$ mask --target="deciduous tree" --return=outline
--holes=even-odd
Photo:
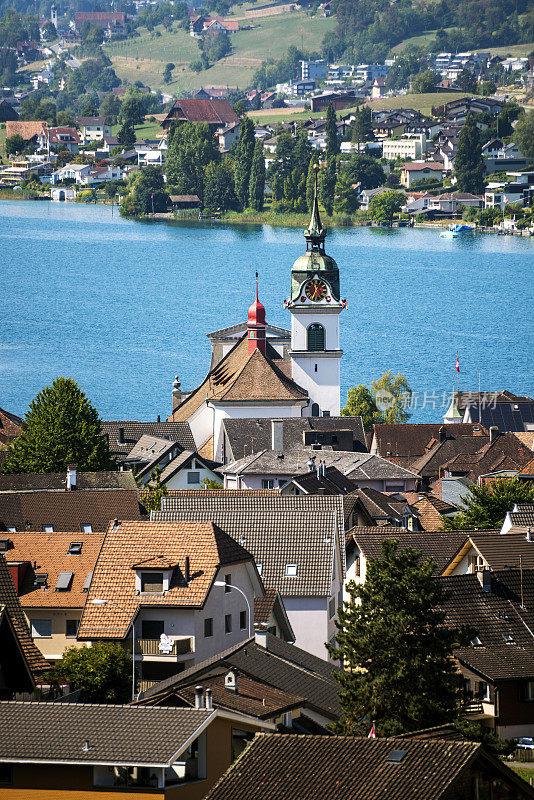
[[[522,114],[518,119],[516,123],[513,135],[514,141],[522,154],[528,158],[534,158],[534,111],[529,111]]]
[[[222,211],[235,210],[238,206],[238,202],[235,191],[233,169],[230,160],[226,157],[219,162],[213,161],[208,164],[205,170],[205,178],[204,203],[205,207],[213,211]]]
[[[349,599],[339,611],[337,625],[336,645],[327,645],[330,655],[344,664],[344,669],[336,673],[341,689],[339,694],[343,715],[337,726],[337,732],[347,735],[366,735],[372,722],[380,737],[442,724],[455,718],[463,678],[456,669],[452,654],[456,647],[467,645],[475,633],[465,627],[458,629],[445,627],[445,612],[439,607],[446,600],[442,586],[434,576],[435,563],[430,559],[421,559],[421,553],[409,548],[400,551],[396,540],[386,540],[382,545],[381,557],[368,562],[365,584],[349,583]]]
[[[173,125],[170,131],[166,166],[167,184],[168,188],[178,194],[196,194],[202,201],[204,194],[205,169],[209,163],[220,159],[220,154],[217,149],[214,136],[207,123],[194,123],[184,122]]]
[[[381,416],[377,408],[373,397],[367,386],[361,384],[348,390],[347,404],[341,411],[341,416],[350,416],[361,417],[363,426],[366,432],[370,431],[373,425]]]
[[[534,502],[534,488],[531,484],[515,479],[503,479],[490,484],[472,485],[468,487],[468,493],[458,504],[460,512],[453,517],[444,520],[444,528],[449,530],[494,529],[502,527],[507,512],[512,510],[515,504],[530,503]]]
[[[113,468],[107,440],[102,436],[98,413],[85,394],[72,379],[59,377],[53,382],[52,386],[44,388],[31,403],[24,420],[22,435],[15,441],[3,466],[4,473],[41,473],[64,472],[69,464],[75,464],[80,471],[95,471]]]
[[[388,190],[373,197],[369,204],[368,214],[371,219],[379,223],[391,223],[395,214],[399,212],[406,201],[405,195],[399,192],[392,190]]]
[[[49,674],[53,683],[67,681],[73,691],[80,689],[84,689],[84,703],[123,704],[131,700],[132,688],[132,658],[130,653],[117,643],[97,643],[89,647],[71,647],[66,649]]]

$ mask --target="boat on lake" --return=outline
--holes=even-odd
[[[469,226],[461,224],[450,224],[448,228],[440,233],[440,238],[458,238],[462,232],[472,232],[474,229]]]

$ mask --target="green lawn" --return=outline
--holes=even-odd
[[[174,94],[180,90],[188,90],[205,86],[237,86],[244,87],[249,84],[255,70],[269,57],[280,58],[292,44],[311,50],[319,50],[324,34],[334,28],[336,23],[335,18],[311,17],[304,12],[293,12],[267,17],[245,19],[240,24],[247,28],[242,29],[231,36],[232,54],[218,62],[211,68],[197,74],[189,69],[189,64],[199,58],[198,43],[182,29],[175,29],[168,33],[159,27],[160,37],[141,28],[141,36],[104,47],[119,77],[129,82],[139,80],[153,88],[160,88]],[[163,71],[166,62],[173,62],[176,66],[171,84],[163,84]]]
[[[527,56],[534,51],[534,43],[524,43],[526,44],[510,45],[499,47],[478,48],[478,51],[486,52],[491,51],[492,55],[498,55],[506,57],[511,56],[516,57]]]

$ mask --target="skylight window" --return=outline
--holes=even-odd
[[[399,763],[403,760],[406,755],[406,751],[400,750],[394,750],[387,756],[386,761],[394,763]]]
[[[73,572],[60,572],[55,588],[56,591],[68,591],[70,588],[73,576]]]
[[[261,563],[256,565],[257,567],[258,572],[261,577],[262,573],[263,565]]]
[[[481,647],[484,645],[483,644],[481,640],[478,636],[475,636],[471,641],[471,645],[474,647]]]
[[[48,577],[48,573],[36,573],[35,576],[35,585],[38,587],[42,587],[46,586],[47,581]]]
[[[515,644],[515,641],[512,635],[510,634],[504,634],[503,638],[504,638],[506,644],[510,644],[511,645]]]
[[[285,569],[285,576],[288,577],[295,577],[297,576],[298,568],[296,564],[286,564]]]
[[[68,554],[72,554],[77,555],[81,554],[82,550],[83,543],[81,542],[71,542],[68,549]]]

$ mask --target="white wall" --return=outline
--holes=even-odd
[[[267,418],[302,417],[301,410],[303,404],[299,403],[294,405],[274,405],[276,404],[262,406],[256,405],[226,405],[221,404],[213,405],[210,402],[210,414],[213,409],[214,417],[213,429],[215,433],[214,438],[214,445],[213,456],[214,460],[222,461],[223,432],[222,427],[222,423],[223,419],[234,418]]]
[[[203,480],[206,479],[212,480],[222,484],[222,479],[211,470],[205,467],[198,461],[193,460],[192,465],[186,469],[179,470],[166,484],[168,490],[183,489],[203,489]],[[199,483],[188,483],[188,477],[189,473],[199,473]]]
[[[328,615],[327,606],[328,598],[283,596],[285,608],[296,638],[295,642],[296,646],[325,660],[329,658],[325,645],[329,637]]]
[[[340,416],[340,353],[339,319],[340,307],[329,307],[318,303],[313,309],[308,306],[292,309],[291,316],[291,355],[293,367],[292,376],[294,381],[308,391],[310,398],[310,405],[303,411],[303,416],[309,416],[311,412],[311,403],[317,403],[321,411],[329,411],[332,416]],[[325,352],[307,352],[307,333],[309,326],[315,323],[323,325],[325,332]]]

